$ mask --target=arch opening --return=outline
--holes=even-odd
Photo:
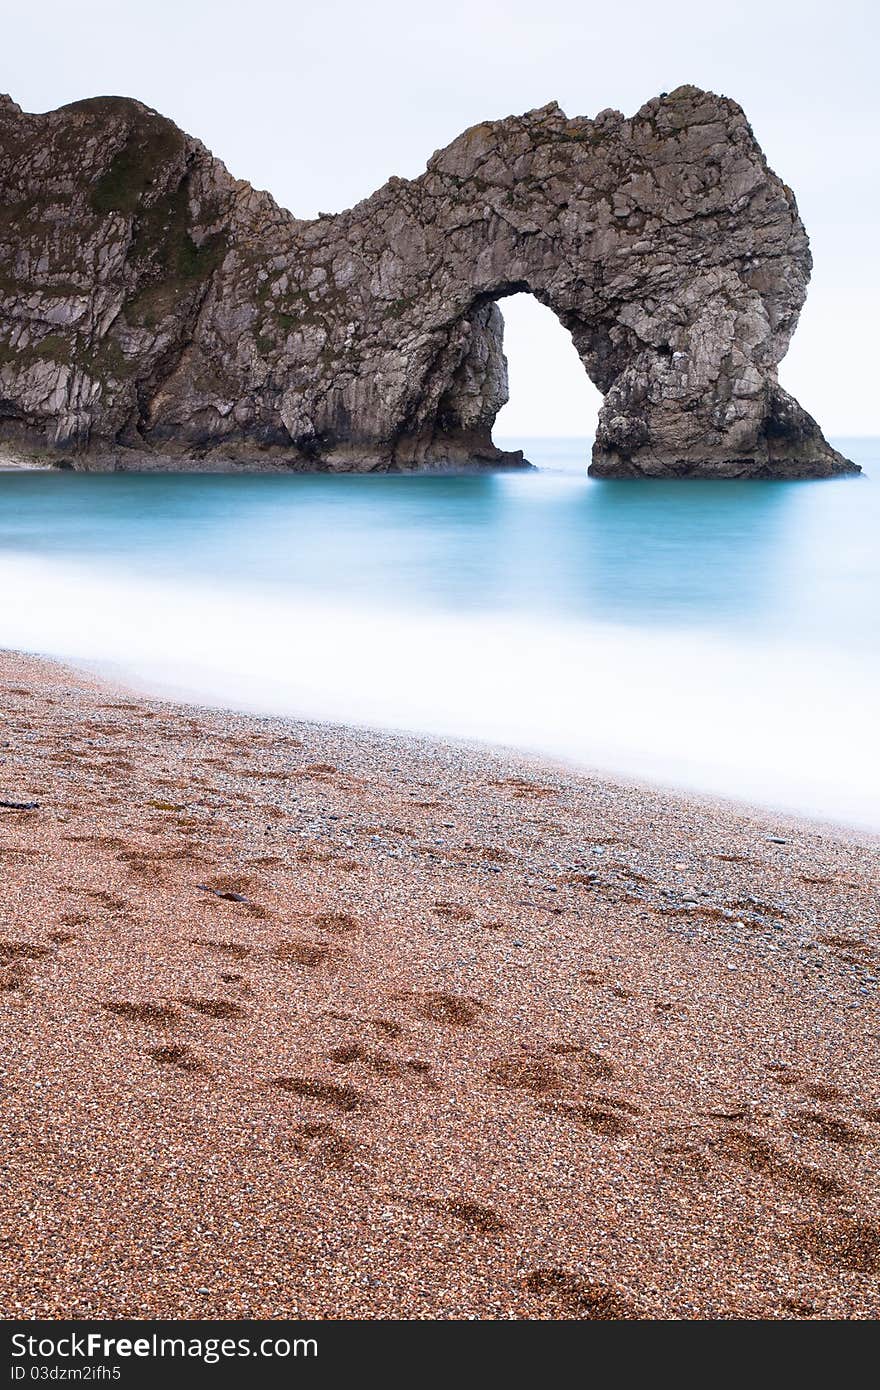
[[[499,411],[492,429],[492,442],[505,451],[522,449],[528,459],[536,465],[586,472],[603,396],[590,379],[570,334],[553,311],[526,290],[518,288],[497,301],[504,323],[503,349],[507,361],[508,401]]]

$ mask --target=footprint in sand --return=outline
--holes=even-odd
[[[91,898],[107,911],[118,913],[129,910],[130,905],[128,900],[119,897],[103,890],[94,890],[82,889],[83,895]]]
[[[573,1119],[595,1134],[609,1138],[623,1138],[635,1133],[635,1128],[631,1121],[613,1110],[588,1104],[560,1102],[542,1107],[551,1113]]]
[[[391,1038],[396,1038],[401,1037],[404,1031],[401,1025],[395,1021],[379,1017],[368,1019],[365,1021],[379,1033]]]
[[[162,876],[162,867],[164,863],[191,863],[200,861],[201,856],[191,847],[185,845],[163,850],[152,848],[139,849],[117,855],[118,861],[122,863],[130,874],[154,885]]]
[[[350,1042],[334,1048],[329,1054],[329,1058],[335,1065],[348,1066],[358,1064],[385,1078],[410,1079],[415,1075],[425,1081],[429,1081],[432,1065],[420,1059],[398,1059],[381,1051],[369,1048],[358,1042]]]
[[[273,1079],[271,1084],[280,1089],[303,1098],[310,1099],[344,1112],[352,1111],[361,1105],[369,1103],[355,1087],[348,1085],[340,1085],[315,1078],[290,1076],[281,1076]]]
[[[425,1206],[447,1214],[476,1232],[489,1235],[499,1234],[506,1229],[506,1223],[492,1208],[470,1200],[458,1198],[427,1198],[423,1200]]]
[[[818,1305],[799,1298],[786,1296],[779,1300],[778,1306],[784,1316],[788,1318],[794,1318],[800,1320],[812,1319],[821,1316],[821,1309]],[[777,1309],[771,1304],[762,1316],[766,1319],[774,1318]]]
[[[818,941],[829,948],[837,959],[847,964],[867,966],[871,964],[876,954],[875,950],[867,943],[856,937],[841,935],[819,936]]]
[[[327,964],[340,954],[334,948],[322,943],[315,943],[299,940],[288,940],[278,944],[273,953],[276,959],[282,962],[312,968]]]
[[[349,1066],[356,1063],[364,1066],[381,1076],[400,1076],[400,1065],[396,1060],[387,1054],[370,1049],[359,1043],[354,1042],[335,1047],[329,1054],[330,1061],[337,1065]]]
[[[807,1080],[799,1084],[797,1088],[803,1095],[816,1100],[831,1102],[844,1099],[844,1093],[837,1087],[824,1082],[815,1082]]]
[[[660,1146],[659,1163],[663,1169],[679,1174],[685,1172],[702,1176],[709,1172],[712,1165],[709,1155],[697,1145],[685,1139],[674,1139]]]
[[[560,882],[572,886],[592,889],[596,887],[598,883],[598,874],[592,871],[588,872],[567,872],[560,876]]]
[[[656,882],[648,876],[634,869],[629,865],[622,861],[610,861],[606,863],[606,868],[613,871],[617,877],[631,882],[638,883],[654,884]]]
[[[508,864],[514,861],[516,857],[511,851],[503,847],[466,843],[460,847],[464,853],[490,863],[499,864]]]
[[[114,835],[68,834],[61,837],[66,841],[72,843],[84,843],[105,849],[124,850],[132,848],[131,842]]]
[[[334,1168],[348,1167],[356,1146],[341,1134],[333,1125],[326,1121],[299,1122],[295,1127],[294,1149],[299,1153]]]
[[[78,927],[90,925],[91,919],[88,913],[82,912],[70,912],[59,915],[59,921],[63,927]]]
[[[821,1081],[814,1081],[806,1077],[793,1066],[783,1063],[767,1063],[767,1069],[770,1073],[770,1078],[778,1085],[795,1089],[801,1094],[811,1099],[830,1102],[844,1100],[844,1094],[837,1086]]]
[[[203,1065],[185,1045],[169,1045],[167,1046],[159,1046],[148,1050],[148,1055],[159,1065],[172,1066],[184,1071],[191,1072],[204,1070]]]
[[[555,788],[533,782],[523,778],[509,778],[507,779],[493,781],[487,784],[491,787],[510,791],[513,797],[520,799],[542,799],[554,797],[558,794]]]
[[[463,1197],[445,1197],[419,1196],[401,1192],[390,1192],[385,1194],[396,1202],[406,1206],[424,1207],[449,1216],[478,1233],[488,1235],[498,1235],[507,1228],[507,1223],[494,1209],[483,1204]]]
[[[806,1192],[815,1195],[839,1197],[846,1192],[845,1187],[833,1177],[807,1164],[787,1158],[766,1140],[750,1131],[731,1129],[722,1138],[718,1146],[721,1152],[737,1160],[755,1172],[782,1182],[795,1191]]]
[[[549,1051],[556,1056],[569,1059],[581,1078],[610,1079],[615,1075],[614,1065],[602,1053],[583,1044],[555,1043],[550,1046]]]
[[[789,920],[790,914],[786,909],[776,904],[767,903],[752,896],[748,896],[743,898],[731,900],[725,905],[734,912],[740,911],[763,917],[773,917],[783,920]]]
[[[352,872],[357,870],[361,867],[358,861],[353,859],[339,857],[333,850],[321,850],[314,848],[304,848],[297,851],[295,855],[296,860],[299,864],[308,865],[321,864],[342,872]]]
[[[236,1002],[225,999],[214,999],[189,996],[178,996],[175,1001],[191,1010],[205,1016],[218,1019],[242,1018],[246,1011]]]
[[[0,960],[12,961],[17,960],[36,960],[44,957],[52,953],[50,948],[30,942],[17,941],[5,939],[0,941]]]
[[[767,1063],[766,1068],[770,1073],[770,1079],[778,1085],[785,1087],[796,1087],[802,1080],[801,1074],[793,1067],[784,1063]]]
[[[546,1056],[513,1056],[495,1059],[486,1075],[496,1084],[512,1090],[523,1090],[539,1100],[544,1111],[578,1123],[596,1134],[608,1138],[623,1138],[635,1132],[635,1127],[627,1116],[641,1113],[635,1105],[601,1093],[591,1092],[585,1095],[581,1088],[584,1077],[609,1077],[613,1070],[605,1059],[579,1045],[553,1044],[549,1050],[563,1062],[550,1061]]]
[[[815,1111],[800,1111],[789,1120],[789,1126],[794,1132],[809,1137],[820,1137],[842,1146],[856,1146],[864,1142],[868,1136],[860,1133],[847,1123],[838,1117],[828,1116]]]
[[[168,1004],[149,1001],[145,1002],[123,1001],[98,1001],[101,1008],[117,1016],[136,1022],[160,1026],[166,1026],[179,1018],[178,1012]]]
[[[250,956],[251,952],[250,948],[242,944],[234,942],[227,942],[205,939],[191,939],[189,944],[202,947],[242,960]]]
[[[291,773],[291,778],[305,778],[312,779],[322,782],[331,782],[338,772],[337,767],[328,763],[317,762],[304,765]]]
[[[506,1089],[523,1090],[535,1096],[544,1096],[560,1092],[563,1086],[563,1079],[558,1069],[549,1062],[538,1058],[515,1056],[496,1059],[490,1066],[487,1073],[490,1080]]]
[[[30,982],[30,970],[27,964],[21,961],[14,961],[13,963],[0,969],[0,993],[27,993],[27,987]]]
[[[480,1001],[467,996],[450,994],[437,991],[426,992],[398,993],[391,997],[398,1000],[410,1002],[418,1013],[427,1020],[456,1026],[465,1027],[475,1024],[483,1013],[487,1012],[487,1006]]]
[[[338,911],[327,911],[315,915],[312,919],[314,926],[319,930],[342,935],[349,935],[360,931],[360,925],[356,918],[346,912]]]
[[[639,1316],[630,1300],[613,1285],[585,1280],[560,1268],[543,1268],[530,1271],[524,1279],[526,1290],[538,1302],[542,1311],[556,1318],[592,1320],[634,1320]]]
[[[857,1218],[840,1217],[813,1223],[805,1223],[795,1228],[796,1239],[814,1261],[828,1268],[868,1274],[880,1274],[880,1226],[875,1222]]]
[[[469,922],[473,920],[474,914],[472,910],[462,905],[444,901],[436,901],[431,908],[434,914],[447,920],[461,922]]]

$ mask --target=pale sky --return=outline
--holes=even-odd
[[[875,0],[743,0],[722,9],[702,0],[632,0],[612,6],[574,0],[448,0],[427,6],[412,0],[293,0],[158,0],[136,6],[115,0],[45,0],[23,6],[4,0],[0,83],[25,109],[40,111],[95,94],[136,96],[203,140],[234,174],[266,189],[300,217],[340,210],[372,192],[391,175],[417,176],[433,151],[479,120],[520,113],[556,98],[569,116],[591,116],[609,105],[631,115],[649,97],[688,81],[732,97],[742,104],[774,169],[795,191],[812,243],[815,264],[810,295],[780,378],[830,434],[880,434],[875,337],[880,311],[876,263],[880,229],[880,105],[877,76],[880,23]],[[507,340],[513,398],[498,421],[498,434],[591,434],[598,402],[562,329],[540,305],[510,301]]]

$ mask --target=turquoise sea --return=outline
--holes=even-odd
[[[632,777],[722,794],[880,829],[880,440],[835,440],[868,476],[831,482],[594,482],[585,477],[588,440],[502,441],[525,450],[539,470],[462,476],[326,475],[200,476],[0,472],[0,645],[106,666],[143,687],[215,704],[504,743]]]

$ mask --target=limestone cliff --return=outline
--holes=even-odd
[[[35,116],[0,97],[0,439],[42,450],[77,467],[404,469],[499,460],[490,429],[508,390],[498,298],[529,290],[569,328],[586,370],[605,396],[591,467],[600,476],[824,476],[853,468],[826,443],[816,423],[779,386],[775,375],[803,305],[811,261],[792,192],[770,171],[741,109],[732,101],[687,86],[650,101],[631,119],[609,110],[592,119],[568,119],[557,105],[474,127],[431,158],[421,178],[394,179],[352,210],[304,222],[230,174],[199,142],[135,100],[99,97]]]

